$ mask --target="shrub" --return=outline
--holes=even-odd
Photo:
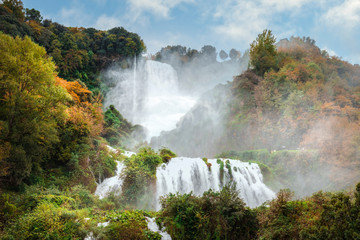
[[[162,209],[160,213],[160,217],[163,221],[167,232],[171,235],[172,239],[254,239],[258,227],[255,212],[245,206],[243,200],[239,198],[239,193],[235,190],[235,186],[226,185],[220,192],[214,192],[210,190],[204,193],[202,197],[195,196],[191,193],[182,195],[178,194],[169,194],[161,199]]]
[[[170,160],[171,159],[177,156],[176,155],[175,153],[174,153],[170,150],[166,148],[162,148],[161,150],[160,148],[159,154],[162,159],[164,163],[168,163]]]
[[[84,213],[80,211],[74,211],[59,207],[51,203],[47,203],[43,202],[32,211],[24,215],[18,219],[16,221],[6,232],[4,239],[67,239],[80,238],[82,239],[87,235],[83,225],[84,221]]]
[[[158,155],[150,148],[141,148],[139,153],[128,158],[124,161],[126,166],[123,172],[124,180],[122,188],[124,201],[131,205],[135,205],[142,208],[152,208],[153,199],[150,196],[152,195],[150,189],[155,182],[156,176],[156,168],[163,162],[162,158]]]

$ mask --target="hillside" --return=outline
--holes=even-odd
[[[124,145],[133,131],[141,133],[139,137],[144,139],[145,129],[128,121],[111,103],[108,109],[103,108],[103,98],[108,89],[100,73],[111,65],[129,70],[146,47],[139,36],[120,27],[105,31],[92,29],[66,27],[41,17],[40,12],[34,9],[24,9],[21,0],[3,0],[0,8],[0,239],[123,239],[160,240],[165,230],[172,239],[360,239],[360,185],[359,181],[360,165],[360,68],[320,50],[312,39],[295,37],[277,42],[270,30],[264,30],[250,46],[249,53],[242,57],[236,50],[230,51],[230,60],[217,62],[215,48],[207,45],[199,52],[178,46],[163,48],[154,59],[172,64],[179,73],[182,89],[210,88],[179,122],[177,128],[152,139],[152,143],[161,149],[153,150],[143,142],[136,153],[125,152]],[[245,67],[249,57],[249,67],[232,81],[212,88],[218,77],[225,77]],[[100,185],[113,187],[99,195],[95,193]],[[223,51],[222,58],[227,59],[227,54]],[[166,147],[176,150],[178,156]],[[180,155],[197,157],[187,158]]]

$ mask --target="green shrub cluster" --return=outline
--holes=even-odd
[[[122,188],[122,197],[125,202],[130,205],[139,207],[140,208],[153,209],[154,200],[152,196],[152,192],[155,186],[154,186],[156,179],[156,168],[163,163],[167,163],[171,157],[176,156],[174,153],[167,149],[161,149],[158,155],[153,149],[146,147],[139,149],[138,154],[132,156],[124,161],[126,167],[123,172],[124,180]]]
[[[235,190],[235,186],[226,185],[220,192],[214,192],[210,190],[206,192],[200,197],[195,196],[191,193],[182,195],[178,194],[169,194],[161,199],[162,210],[160,211],[159,216],[167,231],[173,239],[254,239],[258,228],[255,212],[245,206],[243,200],[239,198],[239,193]]]
[[[256,209],[260,226],[258,234],[259,239],[338,239],[360,239],[360,228],[359,224],[360,220],[360,184],[358,184],[356,189],[355,194],[351,194],[342,192],[336,193],[329,193],[319,192],[314,194],[310,197],[301,200],[291,201],[292,193],[288,190],[282,190],[277,194],[277,198],[270,202],[269,207],[264,206]]]
[[[118,207],[109,199],[104,199],[100,200],[85,188],[80,185],[64,190],[60,190],[57,188],[46,188],[34,185],[26,188],[22,194],[2,194],[0,198],[0,218],[1,222],[0,229],[0,239],[83,239],[91,233],[97,239],[151,239],[156,240],[160,239],[159,234],[149,230],[147,226],[146,217],[154,217],[153,213],[144,211],[122,211],[123,206]],[[108,226],[104,227],[98,224],[105,222],[109,222]]]
[[[105,239],[124,239],[122,240],[130,239],[134,239],[143,240],[147,239],[152,240],[160,240],[162,236],[158,233],[153,232],[148,229],[146,220],[145,216],[151,216],[147,212],[136,210],[133,211],[115,212],[109,216],[107,216],[107,220],[111,223],[106,227],[105,232]]]
[[[116,108],[112,105],[110,105],[108,109],[106,111],[104,115],[105,115],[105,128],[103,133],[103,137],[113,146],[121,146],[123,141],[124,141],[129,138],[131,133],[133,130],[134,126],[124,118]]]

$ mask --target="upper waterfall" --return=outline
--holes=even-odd
[[[111,69],[107,72],[106,77],[112,82],[112,86],[106,96],[104,105],[106,107],[112,104],[128,119],[134,124],[139,124],[145,127],[148,132],[148,140],[154,136],[158,136],[161,131],[167,131],[175,128],[177,121],[196,103],[196,98],[185,94],[180,91],[178,85],[178,78],[176,70],[168,64],[150,60],[136,62],[135,59],[131,69],[121,69],[120,67]]]

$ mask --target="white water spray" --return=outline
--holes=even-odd
[[[179,90],[177,73],[171,66],[167,64],[149,60],[145,62],[141,62],[137,63],[135,59],[132,70],[124,70],[119,68],[113,69],[108,71],[106,76],[114,85],[107,94],[104,105],[107,107],[112,104],[129,120],[134,124],[139,124],[145,127],[148,131],[148,140],[154,136],[158,136],[161,131],[167,131],[175,128],[176,124],[183,115],[190,110],[195,103],[197,98],[192,96],[185,95]]]
[[[255,207],[261,205],[262,203],[275,197],[274,192],[269,189],[263,182],[263,177],[260,169],[258,165],[253,163],[242,162],[238,160],[228,160],[220,159],[223,165],[223,169],[216,159],[209,159],[208,163],[211,167],[206,165],[202,159],[198,158],[187,158],[181,157],[172,159],[168,164],[164,164],[158,168],[156,176],[157,176],[157,190],[156,194],[158,199],[161,196],[171,193],[178,193],[182,194],[192,192],[196,195],[200,196],[206,191],[210,189],[218,192],[227,183],[232,181],[236,183],[236,187],[246,204],[251,207]],[[226,167],[226,161],[228,161],[230,170]]]
[[[210,189],[218,191],[227,183],[232,181],[236,183],[236,187],[246,204],[251,207],[255,207],[261,205],[262,203],[275,197],[275,193],[268,188],[263,182],[263,177],[260,169],[258,165],[253,163],[242,162],[238,160],[228,160],[228,167],[230,167],[231,171],[226,167],[226,160],[222,159],[223,167],[214,159],[209,159],[208,162],[211,166],[210,168],[201,158],[189,158],[180,157],[171,159],[169,163],[163,164],[157,168],[156,177],[156,190],[154,198],[156,198],[155,209],[160,210],[159,197],[171,193],[178,193],[182,194],[192,192],[196,195],[201,195],[206,191]],[[122,179],[120,177],[121,172],[124,167],[119,163],[117,172],[117,176],[104,180],[97,188],[95,194],[101,198],[107,195],[114,190],[121,190]]]
[[[135,117],[137,112],[137,93],[136,95],[137,87],[136,83],[137,77],[137,63],[136,56],[134,57],[133,70],[133,95],[132,99],[133,111],[132,110],[133,117]]]

